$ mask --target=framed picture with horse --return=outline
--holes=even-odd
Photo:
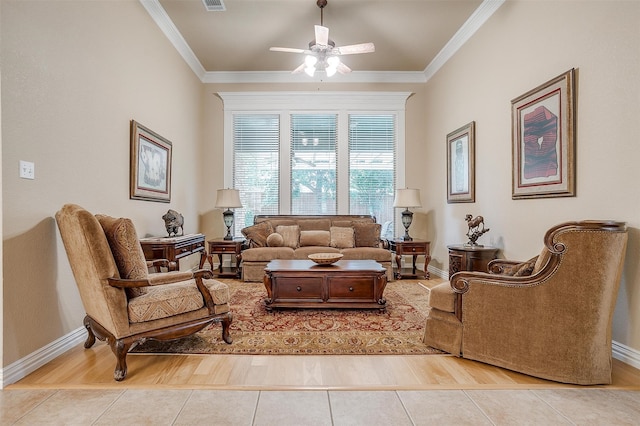
[[[475,202],[475,122],[471,122],[452,132],[447,135],[447,203],[470,203]]]

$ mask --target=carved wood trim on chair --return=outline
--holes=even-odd
[[[114,380],[119,381],[124,380],[127,374],[127,370],[126,357],[130,349],[149,340],[173,340],[193,334],[201,330],[210,324],[220,322],[222,323],[222,336],[224,341],[228,344],[232,344],[232,339],[229,332],[230,325],[232,321],[232,314],[229,312],[224,314],[218,314],[214,317],[208,317],[133,335],[118,339],[90,316],[85,316],[84,321],[84,325],[88,332],[88,336],[85,342],[84,347],[88,349],[93,346],[97,338],[108,343],[112,351],[116,357],[116,366],[114,372]]]

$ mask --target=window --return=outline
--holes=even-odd
[[[239,190],[243,207],[235,210],[234,235],[239,235],[236,231],[246,226],[253,224],[253,217],[255,213],[268,214],[277,214],[279,207],[278,201],[279,197],[279,115],[271,115],[239,114],[233,116],[233,185],[228,186]]]
[[[336,214],[337,210],[337,120],[337,114],[291,114],[291,176],[291,186],[290,193],[292,214]]]
[[[376,216],[378,223],[394,223],[396,214],[392,206],[395,188],[404,186],[404,177],[397,172],[404,169],[404,106],[409,93],[383,92],[297,92],[267,93],[239,92],[235,93],[218,93],[224,102],[225,116],[225,165],[233,165],[224,171],[224,186],[239,189],[243,207],[236,210],[234,236],[244,227],[251,225],[255,214],[364,214]]]

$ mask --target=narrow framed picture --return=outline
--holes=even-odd
[[[512,100],[512,199],[563,197],[575,196],[575,70],[571,69],[557,77]]]
[[[130,127],[130,198],[135,199],[170,203],[171,195],[171,177],[172,143],[134,120],[131,120]]]
[[[452,132],[447,135],[447,203],[470,203],[475,202],[475,122],[473,121]]]

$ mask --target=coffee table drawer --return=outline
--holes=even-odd
[[[337,299],[361,299],[374,300],[374,283],[372,277],[330,277],[328,284],[328,300]]]
[[[278,300],[289,299],[315,299],[322,300],[323,285],[323,281],[322,277],[295,278],[277,277],[273,279],[276,283],[274,294],[274,298]]]

